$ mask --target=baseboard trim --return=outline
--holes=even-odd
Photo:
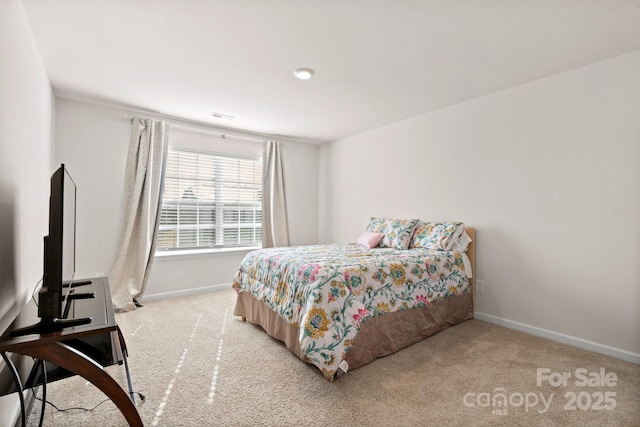
[[[479,320],[527,333],[537,336],[566,344],[586,350],[603,354],[632,363],[640,364],[640,354],[594,342],[552,331],[517,322],[502,318],[479,312],[475,312],[474,317]]]
[[[40,392],[43,386],[38,386],[32,389],[31,388],[31,393],[25,391],[25,405],[27,413],[26,414],[26,425],[31,425],[30,420],[32,416],[37,416],[39,421],[41,409],[43,408],[39,407],[34,412],[34,405],[36,401],[36,397]],[[21,427],[21,425],[16,421],[15,427]]]
[[[171,298],[191,295],[208,292],[217,291],[227,290],[231,289],[231,282],[226,284],[214,285],[177,291],[147,295],[142,296],[139,300],[141,302],[146,302],[155,300]]]
[[[15,405],[13,409],[13,413],[9,417],[11,421],[8,425],[16,427],[20,427],[24,424],[25,425],[29,425],[29,420],[31,416],[33,409],[34,404],[36,400],[36,395],[42,386],[38,386],[34,388],[29,390],[25,390],[23,394],[24,398],[25,407],[26,413],[24,414],[25,418],[24,420],[22,419],[21,408],[19,400],[19,396],[16,394]],[[0,422],[3,417],[0,417]]]

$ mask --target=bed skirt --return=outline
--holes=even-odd
[[[351,348],[345,358],[349,370],[355,369],[372,361],[376,358],[386,356],[435,334],[449,327],[473,318],[472,293],[449,297],[439,302],[414,309],[389,313],[383,316],[367,319],[361,326]],[[283,342],[289,350],[305,362],[309,363],[300,347],[298,339],[299,327],[286,322],[276,313],[248,292],[238,292],[234,314],[244,318],[251,323],[261,326],[269,335]],[[344,372],[339,369],[338,376]]]

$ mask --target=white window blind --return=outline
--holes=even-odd
[[[240,246],[257,246],[261,245],[262,197],[262,160],[219,154],[178,149],[170,149],[168,153],[161,216],[156,251],[204,248],[222,248]]]

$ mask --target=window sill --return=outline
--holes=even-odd
[[[254,250],[261,249],[260,245],[250,247],[240,247],[217,249],[203,249],[181,250],[156,252],[154,258],[155,261],[160,261],[193,258],[217,256],[237,255],[241,254],[245,255]]]

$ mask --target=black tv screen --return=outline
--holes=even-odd
[[[43,284],[39,294],[38,314],[41,319],[51,320],[62,319],[64,294],[63,282],[72,282],[75,271],[75,249],[76,243],[75,239],[76,221],[76,185],[63,163],[54,173],[51,178],[51,185],[49,215],[49,234],[45,238],[45,246]]]
[[[48,333],[68,327],[89,323],[91,318],[73,319],[66,319],[65,298],[71,292],[75,271],[76,227],[76,184],[66,169],[63,163],[53,174],[50,181],[49,216],[49,234],[44,237],[44,260],[42,285],[38,295],[38,311],[39,323],[11,332],[13,336],[35,333]]]
[[[63,207],[62,218],[63,222],[62,231],[62,258],[61,283],[69,283],[73,281],[75,275],[76,259],[76,188],[75,183],[69,174],[66,168],[62,164],[63,174]]]

